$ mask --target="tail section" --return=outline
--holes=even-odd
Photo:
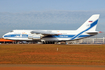
[[[93,15],[81,26],[76,30],[79,31],[84,31],[85,30],[90,32],[91,31],[96,31],[96,28],[98,21],[100,15],[99,14],[95,14]]]
[[[77,33],[73,38],[72,36],[71,40],[78,39],[79,39],[79,38],[82,34],[86,33],[90,35],[94,35],[98,33],[96,30],[97,22],[98,24],[99,14],[94,14],[96,15],[93,15],[81,26],[77,29]]]

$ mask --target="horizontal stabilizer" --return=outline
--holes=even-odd
[[[100,33],[97,31],[93,32],[85,32],[88,34],[92,34],[90,35],[94,34],[93,35]]]

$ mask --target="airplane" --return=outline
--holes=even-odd
[[[3,35],[3,38],[6,39],[20,41],[39,41],[43,43],[44,44],[48,44],[52,43],[54,44],[56,42],[60,42],[65,41],[63,42],[70,41],[79,40],[85,38],[93,36],[99,33],[99,31],[96,31],[96,29],[98,21],[100,14],[96,14],[92,15],[84,24],[83,22],[83,26],[82,24],[77,30],[14,30]]]

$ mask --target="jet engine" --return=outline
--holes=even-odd
[[[44,36],[40,34],[31,34],[27,36],[29,37],[27,38],[35,40],[39,40]]]

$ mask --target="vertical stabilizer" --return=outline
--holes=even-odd
[[[93,15],[81,26],[77,29],[77,35],[76,35],[70,39],[73,40],[77,38],[85,32],[90,32],[88,33],[92,32],[96,32],[96,27],[98,22],[99,16],[99,14],[95,14]]]
[[[98,21],[100,15],[99,14],[95,14],[91,16],[84,24],[80,26],[80,27],[76,30],[80,32],[81,31],[85,31],[83,30],[88,31],[96,31],[96,28]]]

